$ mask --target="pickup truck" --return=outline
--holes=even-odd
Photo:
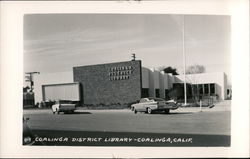
[[[76,104],[73,104],[72,101],[66,100],[57,100],[53,106],[52,104],[52,111],[54,115],[55,113],[59,114],[59,112],[72,113],[73,113],[76,108]]]

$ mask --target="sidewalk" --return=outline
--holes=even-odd
[[[207,107],[202,107],[200,110],[200,107],[179,107],[178,109],[171,111],[174,112],[201,112],[199,111],[205,112],[209,112],[224,111],[231,111],[231,100],[225,100],[214,104],[214,107],[211,108]]]
[[[201,107],[179,107],[179,108],[175,110],[171,110],[170,112],[176,112],[176,113],[180,112],[184,112],[193,113],[202,111],[203,112],[210,112],[227,111],[231,111],[231,100],[226,100],[224,101],[220,101],[222,102],[215,103],[214,107],[211,108],[207,107],[202,107],[201,111],[200,108]],[[78,107],[76,111],[77,112],[85,112],[85,111],[97,113],[104,112],[125,112],[123,113],[131,112],[131,110],[129,109],[96,109],[98,110],[92,109],[87,109],[82,107]],[[49,108],[39,109],[35,108],[37,109],[24,109],[23,112],[24,114],[28,114],[32,112],[33,113],[35,114],[52,113],[51,109]]]

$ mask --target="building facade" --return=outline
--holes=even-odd
[[[120,62],[116,63],[95,65],[87,66],[74,67],[73,72],[74,82],[80,82],[82,89],[82,102],[85,104],[119,104],[130,103],[140,99],[141,95],[141,83],[142,79],[141,74],[141,61],[130,61],[126,62]]]
[[[222,72],[217,72],[215,73],[210,73],[190,74],[186,75],[186,81],[189,86],[192,86],[192,92],[194,96],[218,96],[218,100],[223,100],[227,98],[227,76]],[[178,83],[179,84],[183,84],[184,79],[184,75],[178,75],[166,74],[157,70],[142,68],[142,96],[144,97],[148,96],[164,98],[168,98],[168,93],[171,89],[176,87]]]
[[[83,104],[127,104],[138,100],[143,97],[157,97],[165,99],[168,99],[168,95],[169,91],[179,84],[183,84],[184,76],[180,75],[175,76],[171,74],[166,74],[160,71],[143,67],[140,60],[136,60],[134,61],[129,61],[105,64],[94,65],[73,67],[72,71],[43,74],[36,75],[34,81],[35,103],[40,102],[43,100],[57,100],[55,99],[50,99],[44,90],[44,86],[52,86],[79,83],[80,95],[80,103]],[[224,72],[220,72],[216,73],[207,73],[186,75],[186,82],[193,87],[193,94],[198,96],[209,95],[207,96],[214,95],[218,96],[218,99],[223,100],[227,98],[227,78]],[[50,95],[53,90],[54,89],[50,89]]]

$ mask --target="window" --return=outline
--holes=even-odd
[[[199,86],[195,85],[192,85],[194,95],[197,95],[198,94],[198,90],[197,87]]]
[[[140,100],[140,103],[143,103],[147,101],[148,100],[144,98]]]
[[[170,99],[169,94],[169,90],[167,89],[165,89],[165,98],[166,100]]]
[[[199,94],[203,94],[203,84],[199,84],[198,86]]]
[[[215,84],[213,83],[211,84],[210,85],[210,94],[215,94]]]
[[[158,99],[160,96],[159,89],[155,89],[155,94]]]
[[[209,94],[209,85],[208,84],[204,84],[204,90],[205,94]]]

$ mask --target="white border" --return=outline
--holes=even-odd
[[[1,76],[1,85],[0,130],[0,157],[30,157],[34,158],[55,157],[62,157],[67,158],[71,157],[120,158],[136,158],[149,157],[153,158],[162,157],[249,157],[249,58],[249,0],[171,0],[169,1],[159,1],[153,2],[149,1],[135,2],[121,2],[116,1],[110,2],[99,1],[101,2],[58,1],[54,2],[44,1],[33,2],[29,1],[24,2],[12,1],[1,1],[0,12],[1,10],[1,53],[0,62]],[[169,14],[200,14],[223,15],[231,15],[232,29],[232,61],[233,59],[232,80],[233,97],[232,106],[232,146],[228,148],[220,147],[199,148],[177,147],[145,147],[141,148],[131,147],[71,147],[61,146],[56,147],[52,146],[42,147],[37,146],[27,147],[21,145],[22,115],[22,109],[23,59],[23,15],[28,13],[149,13],[156,14],[160,13]]]

